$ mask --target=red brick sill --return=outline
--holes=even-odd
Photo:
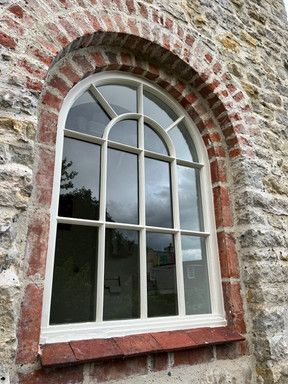
[[[187,330],[140,334],[106,339],[99,339],[74,341],[40,345],[40,356],[43,367],[59,366],[84,363],[117,358],[123,358],[160,352],[169,352],[173,351],[197,348],[210,345],[224,344],[246,340],[243,336],[227,327],[219,327],[215,328],[202,328]]]

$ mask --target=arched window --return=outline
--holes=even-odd
[[[209,164],[205,148],[197,129],[185,111],[168,95],[154,85],[138,77],[116,72],[108,72],[90,76],[76,85],[67,96],[59,116],[51,223],[42,323],[42,342],[116,336],[155,331],[226,325],[223,306],[215,231]]]

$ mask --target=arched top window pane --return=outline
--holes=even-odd
[[[168,133],[173,142],[177,158],[184,160],[197,162],[198,160],[197,152],[196,151],[195,146],[191,137],[191,135],[188,131],[184,123],[181,123],[171,129]]]
[[[164,129],[169,127],[175,120],[176,122],[177,117],[176,113],[165,103],[153,94],[147,91],[144,91],[144,97],[143,101],[144,105],[144,114],[149,117],[156,121],[159,125],[163,127]]]
[[[138,124],[137,120],[122,120],[122,121],[115,123],[111,129],[109,133],[109,140],[115,141],[121,143],[128,145],[137,147],[138,137]]]
[[[135,87],[128,86],[124,85],[105,85],[97,87],[100,92],[118,115],[131,112],[137,112],[137,92]]]
[[[66,129],[84,133],[90,135],[102,137],[104,130],[106,126],[111,120],[102,107],[91,95],[87,90],[75,101],[70,110],[68,114],[65,127]]]
[[[163,140],[162,139],[155,130],[150,127],[149,125],[145,124],[144,125],[144,147],[145,149],[153,152],[160,153],[167,155],[168,155],[168,151],[166,146]]]

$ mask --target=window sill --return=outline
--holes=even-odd
[[[98,339],[64,342],[40,345],[40,356],[43,367],[59,366],[84,363],[117,358],[123,358],[161,352],[170,352],[180,350],[191,349],[211,345],[223,344],[246,340],[243,336],[227,327],[219,327],[215,328],[202,328],[180,331],[174,331],[151,333],[139,334],[122,337],[117,337],[106,339]]]

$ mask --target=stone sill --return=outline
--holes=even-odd
[[[43,367],[49,367],[78,364],[110,359],[123,358],[161,352],[169,352],[181,350],[197,348],[210,345],[224,344],[246,340],[242,335],[227,327],[219,327],[215,328],[202,328],[179,331],[173,331],[153,333],[138,334],[121,337],[117,337],[106,339],[99,339],[74,341],[40,345],[40,356]]]

